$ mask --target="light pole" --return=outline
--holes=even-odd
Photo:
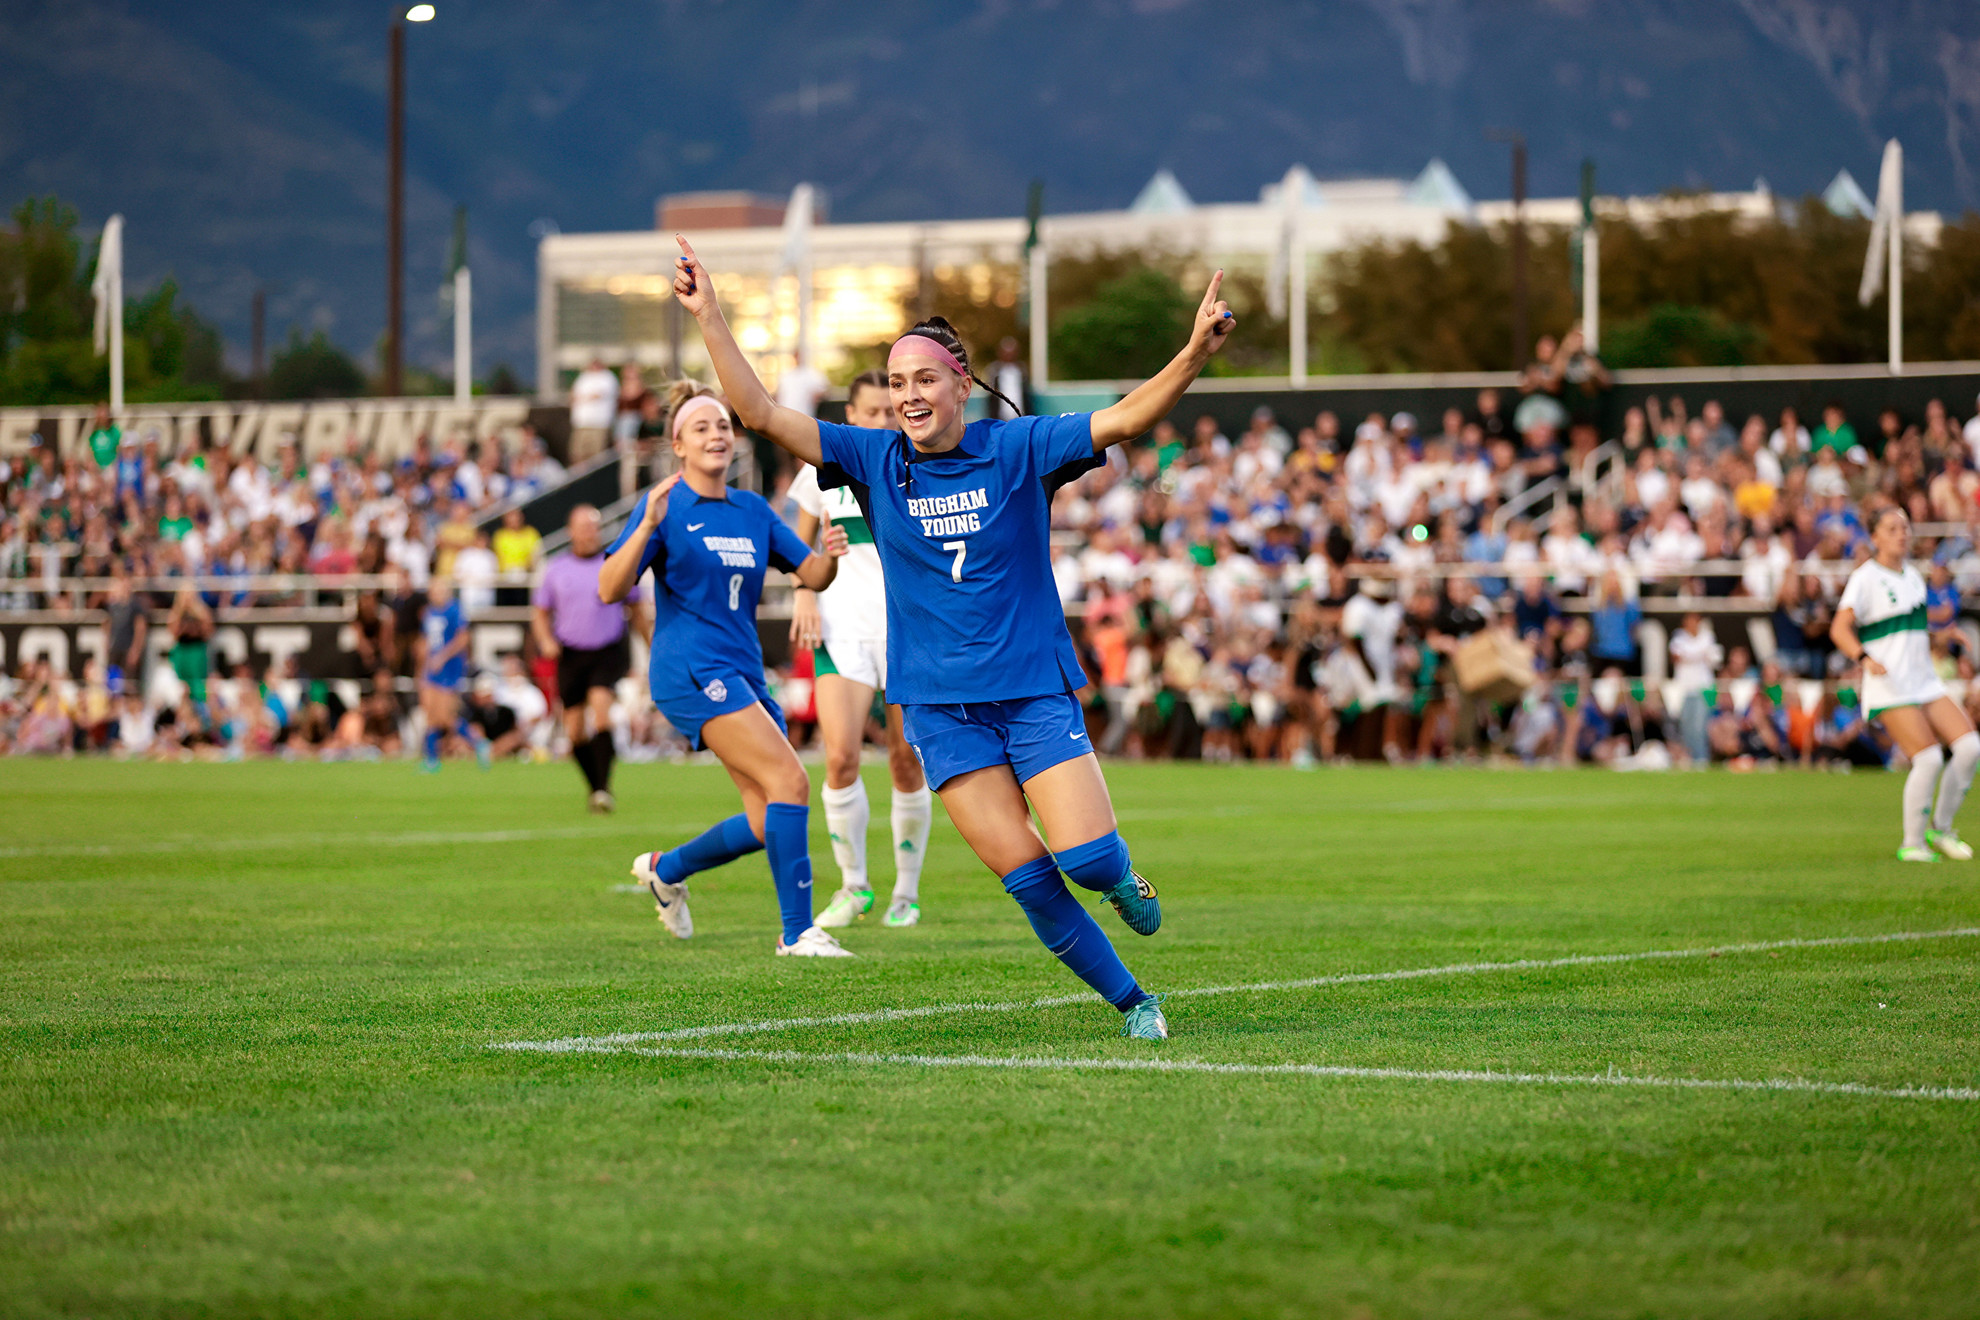
[[[425,23],[435,18],[435,6],[426,2],[403,8],[395,8],[389,31],[388,124],[387,285],[387,321],[384,338],[383,395],[397,398],[402,392],[403,316],[404,89],[404,23]]]
[[[1524,210],[1527,188],[1527,149],[1523,135],[1511,130],[1489,129],[1486,135],[1488,140],[1510,143],[1511,160],[1513,215],[1511,237],[1511,310],[1513,349],[1511,369],[1517,373],[1525,367],[1531,347],[1528,337],[1527,240],[1524,221]]]

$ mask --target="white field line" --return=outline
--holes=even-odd
[[[1560,795],[1514,796],[1478,798],[1391,799],[1373,802],[1346,802],[1335,805],[1319,802],[1302,805],[1298,812],[1265,809],[1253,804],[1241,803],[1199,808],[1137,808],[1117,809],[1115,818],[1126,823],[1246,816],[1264,814],[1312,816],[1390,814],[1414,814],[1432,812],[1464,814],[1542,810],[1598,808],[1625,804],[1629,799],[1614,797]],[[1704,799],[1674,799],[1677,806],[1703,805]]]
[[[1980,926],[1936,931],[1778,940],[1719,946],[1494,962],[1478,962],[1380,972],[1346,973],[1292,980],[1191,988],[1168,992],[1168,998],[1267,992],[1437,977],[1692,958],[1791,949],[1861,946],[1980,936]],[[950,1003],[819,1016],[716,1024],[656,1031],[493,1044],[497,1048],[556,1053],[619,1049],[648,1042],[685,1040],[839,1026],[871,1024],[966,1013],[1002,1013],[1096,1002],[1094,994],[1072,994],[1023,1001]]]
[[[1058,1071],[1103,1071],[1303,1077],[1548,1086],[1597,1086],[1720,1091],[1794,1092],[1871,1098],[1980,1101],[1980,1089],[1924,1086],[1889,1087],[1789,1078],[1759,1080],[1667,1077],[1618,1073],[1592,1074],[1513,1073],[1473,1070],[1388,1068],[1309,1064],[1250,1064],[1162,1058],[1075,1059],[1032,1056],[1000,1057],[973,1055],[953,1056],[855,1052],[751,1051],[686,1047],[647,1047],[595,1044],[572,1048],[588,1053],[625,1053],[649,1057],[775,1063],[826,1063],[839,1065]],[[525,1042],[495,1047],[510,1050],[542,1049],[543,1045]]]
[[[441,832],[373,833],[347,832],[264,836],[230,839],[165,839],[113,844],[55,844],[0,847],[0,858],[115,856],[144,854],[234,852],[300,847],[413,847],[470,844],[498,844],[542,840],[592,838],[610,840],[637,829],[606,832],[594,827]]]

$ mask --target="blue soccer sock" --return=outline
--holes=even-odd
[[[1100,838],[1056,853],[1054,861],[1072,883],[1089,890],[1105,892],[1130,875],[1130,859],[1128,849],[1117,831],[1110,831]]]
[[[424,757],[429,762],[437,762],[439,759],[443,733],[440,729],[429,727],[424,736]]]
[[[812,875],[808,849],[808,804],[771,803],[766,806],[764,843],[781,911],[784,943],[789,946],[812,925]]]
[[[456,733],[465,741],[473,745],[481,740],[480,731],[464,716],[457,721],[455,728]]]
[[[680,847],[663,852],[654,871],[664,883],[679,883],[690,875],[720,866],[765,846],[754,834],[746,815],[740,813],[719,823]]]
[[[1053,858],[1047,854],[1003,876],[1003,884],[1024,911],[1038,937],[1057,958],[1112,1005],[1124,1012],[1150,996],[1141,989],[1093,918],[1065,887]]]

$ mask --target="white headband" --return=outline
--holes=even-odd
[[[699,394],[691,397],[682,403],[675,411],[670,423],[670,438],[678,439],[684,422],[688,415],[702,405],[715,408],[726,416],[728,411],[726,405],[714,394]]]

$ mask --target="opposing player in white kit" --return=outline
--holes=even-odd
[[[846,530],[850,543],[833,584],[821,593],[797,591],[792,628],[792,644],[814,649],[818,724],[826,755],[826,784],[821,797],[834,855],[842,874],[842,886],[815,920],[822,928],[846,927],[864,916],[875,904],[865,856],[870,807],[859,771],[864,732],[875,693],[886,688],[886,599],[880,559],[863,512],[849,487],[820,490],[815,467],[804,463],[789,492],[803,510],[796,532],[809,545],[829,512],[832,525]],[[897,929],[919,923],[918,886],[931,826],[932,799],[919,761],[903,736],[901,707],[888,704],[886,728],[892,791],[891,816],[896,877],[883,925]],[[897,425],[884,372],[875,370],[854,379],[847,401],[848,425],[889,430]]]
[[[1867,717],[1877,720],[1911,761],[1903,793],[1903,842],[1896,856],[1903,861],[1971,860],[1975,853],[1954,830],[1954,818],[1972,783],[1980,756],[1980,736],[1959,705],[1953,701],[1933,669],[1929,643],[1926,582],[1907,561],[1911,537],[1910,519],[1901,508],[1888,507],[1875,514],[1871,532],[1876,554],[1853,572],[1840,599],[1831,635],[1841,653],[1863,664],[1863,707]]]

